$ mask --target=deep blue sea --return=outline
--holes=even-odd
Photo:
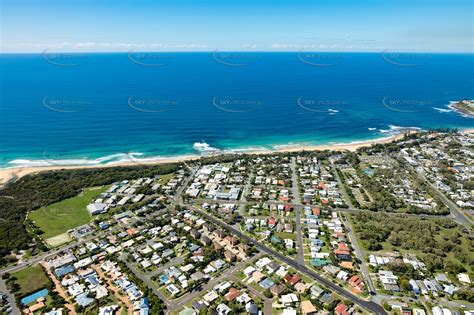
[[[425,129],[443,127],[474,128],[474,119],[462,116],[447,107],[451,101],[474,98],[473,81],[473,54],[321,53],[164,53],[58,54],[47,51],[41,54],[0,54],[1,95],[0,108],[0,167],[61,164],[104,164],[120,160],[176,156],[222,150],[272,149],[287,145],[308,145],[352,142],[389,136],[404,127],[415,127]]]

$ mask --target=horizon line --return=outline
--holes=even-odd
[[[379,51],[335,51],[313,50],[258,50],[254,51],[250,50],[221,50],[217,49],[213,50],[204,50],[184,51],[176,50],[164,51],[142,50],[114,51],[53,51],[49,49],[46,49],[41,51],[28,52],[22,51],[16,51],[10,52],[0,51],[0,54],[4,55],[9,54],[41,54],[48,53],[67,54],[65,53],[74,54],[119,54],[142,53],[215,53],[343,53],[348,54],[371,53],[376,54],[383,53],[420,54],[474,54],[474,51],[405,51],[389,50],[387,49]]]

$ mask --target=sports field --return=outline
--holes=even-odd
[[[48,283],[48,278],[43,268],[39,264],[34,266],[28,267],[18,272],[12,274],[11,276],[16,278],[15,282],[20,286],[20,290],[17,294],[21,296],[32,293],[44,288]]]
[[[103,192],[107,190],[110,186],[105,186],[101,187],[95,187],[86,189],[78,196],[61,201],[39,209],[29,214],[29,218],[34,221],[37,226],[45,233],[40,236],[46,240],[52,238],[54,244],[58,240],[53,238],[58,236],[68,242],[68,239],[61,236],[69,230],[76,227],[86,224],[91,220],[91,216],[87,210],[86,206],[99,196]]]

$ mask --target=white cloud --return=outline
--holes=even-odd
[[[49,43],[22,43],[14,45],[9,45],[4,42],[0,50],[7,51],[14,51],[18,50],[23,51],[36,51],[40,52],[45,50],[58,52],[65,51],[118,51],[141,50],[156,50],[160,49],[169,51],[176,50],[196,50],[209,48],[207,44],[193,43],[167,44],[168,43],[138,43],[116,42],[94,42],[90,41],[84,42],[75,42],[63,41],[65,42]]]

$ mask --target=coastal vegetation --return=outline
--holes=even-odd
[[[414,254],[425,263],[428,270],[432,272],[439,270],[443,270],[454,275],[460,272],[473,272],[474,258],[472,254],[474,250],[474,238],[469,230],[459,225],[451,219],[445,218],[431,218],[399,214],[361,212],[355,214],[351,214],[350,218],[354,225],[355,231],[365,249],[372,251],[388,252],[395,251]]]
[[[353,169],[355,175],[351,176],[339,170],[338,174],[342,178],[351,201],[355,206],[374,211],[381,211],[416,214],[441,215],[449,214],[449,210],[439,197],[427,183],[420,179],[404,159],[398,157],[401,147],[396,142],[382,145],[378,144],[368,148],[362,148],[355,152],[349,152],[338,163],[350,165]],[[406,135],[405,139],[417,139],[411,143],[404,144],[403,148],[407,148],[413,145],[423,143],[426,139],[423,134]],[[361,196],[358,200],[355,195],[355,190]],[[353,183],[352,188],[347,184],[350,179]],[[407,202],[410,197],[418,202]],[[428,201],[432,201],[431,206]]]
[[[28,175],[0,190],[0,266],[17,259],[11,254],[21,250],[31,249],[31,255],[46,248],[34,233],[28,233],[25,223],[27,213],[52,204],[77,196],[86,188],[107,185],[117,181],[168,174],[177,170],[179,163],[171,163],[154,166],[139,165],[104,168],[93,168],[70,170],[63,170],[43,172],[35,175]]]
[[[463,115],[474,117],[474,101],[472,100],[460,100],[462,101],[455,102],[450,105],[451,108],[455,111]]]

